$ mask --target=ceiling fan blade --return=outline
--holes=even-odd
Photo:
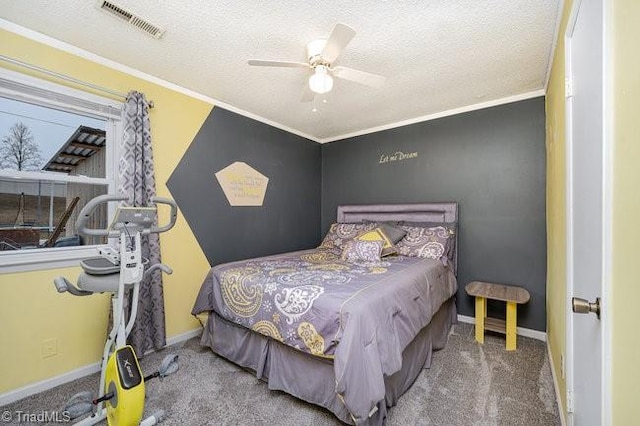
[[[335,77],[351,81],[372,87],[380,87],[385,84],[386,78],[380,75],[370,73],[345,67],[336,67],[332,69],[332,73]]]
[[[303,88],[303,90],[301,98],[301,102],[311,102],[314,100],[315,94],[314,92],[310,90],[309,84],[305,84]]]
[[[338,23],[335,26],[332,32],[326,42],[321,54],[322,58],[327,62],[332,63],[337,58],[348,43],[352,40],[356,33],[356,31],[350,27],[344,24]]]
[[[261,66],[278,67],[301,68],[310,68],[308,63],[293,62],[281,61],[259,60],[248,60],[248,64],[252,66]]]

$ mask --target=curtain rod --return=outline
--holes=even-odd
[[[0,60],[25,68],[35,71],[57,78],[79,85],[87,87],[97,91],[110,94],[110,95],[121,98],[126,99],[128,95],[100,86],[96,85],[59,73],[40,67],[20,61],[0,54]],[[151,100],[148,101],[149,108],[154,108],[154,102]]]

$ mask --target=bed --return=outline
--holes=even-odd
[[[454,230],[458,219],[458,203],[421,203],[417,204],[351,205],[338,206],[337,221],[345,229],[370,229],[383,222],[406,223],[412,225],[443,224],[451,235],[451,246],[438,259],[401,255],[383,257],[378,263],[345,261],[327,237],[319,248],[223,264],[212,268],[203,283],[192,311],[197,316],[207,313],[201,343],[227,359],[254,372],[258,378],[266,381],[270,389],[281,390],[310,403],[327,408],[340,420],[349,424],[380,425],[385,423],[388,410],[413,383],[422,369],[430,365],[432,351],[443,348],[451,325],[456,319],[455,297],[457,286],[455,275],[457,264],[457,234]]]

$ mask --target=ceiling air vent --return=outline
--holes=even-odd
[[[144,31],[158,40],[164,34],[165,30],[141,18],[133,13],[128,11],[122,7],[117,5],[112,2],[105,0],[99,2],[100,8],[138,28]]]

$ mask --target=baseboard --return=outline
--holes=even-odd
[[[516,331],[518,336],[519,335],[532,338],[546,342],[547,341],[547,337],[545,332],[530,329],[521,327],[517,327]],[[475,318],[473,317],[458,314],[457,318],[459,322],[475,324]]]
[[[556,397],[557,407],[558,407],[559,415],[561,423],[561,426],[566,426],[566,418],[564,410],[561,401],[562,401],[561,397],[560,392],[558,377],[555,370],[555,365],[553,361],[551,349],[547,340],[547,350],[550,367],[553,380]]]
[[[27,397],[53,388],[60,385],[95,373],[100,371],[100,362],[97,362],[48,379],[38,382],[4,393],[0,395],[0,406],[6,405]]]
[[[41,392],[51,389],[55,387],[72,381],[95,373],[100,371],[100,361],[62,374],[54,377],[30,384],[8,392],[0,394],[0,407]],[[202,331],[201,327],[196,329],[180,334],[167,339],[167,347],[183,342],[199,335]]]
[[[197,327],[199,328],[168,338],[167,341],[166,346],[172,346],[176,344],[181,343],[194,337],[201,335],[202,331],[202,327]]]

